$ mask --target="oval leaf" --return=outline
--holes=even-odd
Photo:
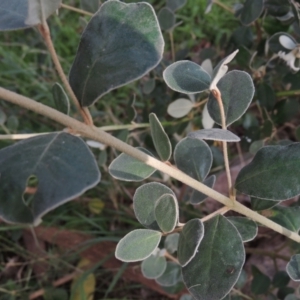
[[[281,202],[271,200],[259,199],[260,198],[251,197],[251,206],[252,210],[256,211],[260,211],[264,210],[269,209],[279,204]]]
[[[257,225],[254,221],[244,217],[233,216],[231,217],[227,217],[227,221],[228,220],[235,226],[242,238],[243,242],[247,242],[253,240],[256,236],[258,231],[258,227]]]
[[[202,115],[202,124],[204,129],[209,129],[213,128],[213,127],[215,123],[214,121],[209,114],[207,106],[207,103],[206,103],[203,110]]]
[[[204,237],[194,258],[182,269],[183,279],[190,293],[198,300],[218,300],[223,298],[230,291],[237,281],[243,266],[245,259],[245,253],[243,243],[239,234],[235,227],[224,217],[219,215],[204,223]]]
[[[70,84],[82,106],[88,106],[92,104],[102,96],[112,90],[135,80],[143,76],[156,66],[161,61],[164,45],[163,38],[153,8],[146,2],[126,4],[119,1],[110,0],[104,3],[90,21],[83,33],[75,59],[70,72]]]
[[[268,47],[271,51],[275,53],[280,53],[278,52],[282,51],[285,53],[289,52],[292,50],[290,49],[291,43],[297,44],[296,40],[290,35],[284,32],[279,32],[275,34],[268,40]],[[289,40],[289,43],[285,43],[284,41],[286,41]]]
[[[181,265],[183,267],[189,263],[196,254],[196,252],[203,238],[204,234],[204,228],[203,224],[200,219],[192,219],[187,222],[181,230],[178,245],[178,258],[179,262]]]
[[[164,242],[164,248],[171,254],[172,254],[177,251],[178,247],[179,235],[179,233],[174,233],[167,236]]]
[[[79,138],[66,133],[61,132],[47,134],[27,139],[0,150],[0,196],[1,200],[0,207],[0,214],[3,219],[10,222],[29,224],[37,224],[43,215],[66,202],[80,195],[90,188],[96,185],[100,179],[100,175],[97,164],[92,154],[85,143]],[[25,190],[28,178],[34,175],[38,180],[38,188],[30,204],[26,205],[23,199],[23,194]]]
[[[112,161],[109,167],[109,171],[110,175],[117,179],[125,181],[141,181],[151,176],[155,171],[155,169],[136,159],[124,153],[122,153],[116,158]],[[136,148],[151,156],[153,156],[151,152],[141,147]]]
[[[41,24],[51,15],[59,8],[61,4],[61,0],[50,0],[52,1],[46,0],[28,0],[28,12],[27,17],[25,21],[26,24],[32,26],[39,24]]]
[[[252,162],[243,168],[238,175],[235,186],[238,191],[251,196],[263,199],[278,201],[292,198],[300,194],[300,186],[299,182],[300,174],[300,143],[295,143],[285,146],[269,146],[261,148],[256,154]]]
[[[249,25],[257,19],[259,18],[263,11],[264,7],[264,0],[247,0],[245,3],[240,16],[241,22],[244,26],[248,26]]]
[[[151,229],[159,230],[159,227],[156,221],[155,214],[154,209],[155,211],[155,205],[157,200],[162,196],[166,194],[170,194],[175,196],[172,190],[166,186],[160,183],[152,182],[153,183],[148,183],[141,186],[137,189],[134,195],[133,200],[133,206],[135,214],[139,222],[144,226]]]
[[[166,3],[167,7],[174,12],[179,9],[183,7],[186,3],[186,0],[167,0]]]
[[[166,259],[164,256],[152,255],[150,256],[142,262],[141,269],[143,276],[149,279],[154,279],[159,277],[163,274],[166,269],[167,263]]]
[[[217,86],[220,91],[224,107],[226,120],[226,125],[228,126],[241,117],[245,112],[249,106],[252,100],[254,93],[254,87],[253,82],[251,77],[248,73],[241,71],[234,70],[225,75],[219,82]],[[209,113],[212,118],[216,123],[221,124],[220,112],[217,100],[215,98],[211,92],[209,97],[208,104],[208,109]]]
[[[163,7],[158,13],[158,15],[157,15],[160,26],[162,30],[166,30],[166,31],[170,30],[174,27],[175,23],[175,16],[173,12],[168,8],[167,7]]]
[[[181,268],[177,263],[171,262],[167,262],[167,266],[166,269],[163,274],[159,277],[155,279],[156,282],[162,286],[173,286],[181,280]]]
[[[186,116],[191,110],[194,106],[194,104],[192,101],[185,99],[178,99],[171,103],[170,103],[167,109],[168,114],[173,117],[176,118],[180,118]]]
[[[55,83],[52,88],[52,93],[55,105],[57,109],[58,110],[63,113],[69,115],[70,109],[70,103],[67,95],[63,88],[59,83]]]
[[[300,254],[295,254],[297,255],[293,255],[290,260],[286,267],[286,270],[288,274],[291,278],[292,280],[296,281],[300,281]]]
[[[155,208],[154,211],[156,220],[160,229],[165,233],[167,233],[173,231],[178,222],[178,213],[179,215],[177,201],[174,195],[172,194],[165,194],[158,199],[155,204]]]
[[[196,190],[193,190],[190,200],[189,200],[191,204],[196,205],[200,204],[201,203],[209,197],[207,195],[200,192]],[[211,188],[213,188],[214,185],[216,180],[216,176],[214,175],[211,176],[204,180],[203,184]]]
[[[240,138],[228,130],[221,129],[217,128],[213,128],[211,129],[207,129],[199,130],[189,133],[188,136],[190,138],[203,140],[213,140],[220,141],[235,142],[239,142]]]
[[[204,141],[195,139],[183,138],[176,146],[174,152],[174,157],[176,164],[177,168],[179,169],[193,178],[198,180],[202,182],[207,175],[211,167],[212,163],[212,154],[210,149]]]
[[[169,139],[163,127],[154,113],[151,113],[149,116],[150,125],[151,133],[154,145],[157,152],[162,161],[167,161],[170,159],[172,152],[172,147]]]
[[[261,106],[265,107],[268,111],[272,110],[275,104],[276,100],[276,96],[273,89],[269,84],[265,83],[262,83],[258,85],[257,90],[257,97],[259,102]]]
[[[193,62],[189,61],[179,61],[174,63],[167,67],[163,73],[163,77],[167,85],[172,89],[178,92],[189,94],[193,94],[201,92],[208,89],[211,81],[209,74],[201,67],[197,64]]]
[[[132,231],[120,240],[116,248],[115,254],[116,258],[122,261],[127,262],[131,262],[140,261],[145,259],[150,256],[157,247],[161,239],[161,233],[157,231],[153,230],[145,229],[138,229]]]

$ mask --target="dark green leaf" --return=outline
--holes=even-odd
[[[173,12],[167,7],[163,7],[158,13],[158,15],[157,15],[160,26],[162,30],[167,30],[165,31],[172,30],[175,24],[175,16]]]
[[[246,26],[250,25],[250,24],[260,17],[264,8],[264,0],[246,0],[240,17],[242,24]]]
[[[286,270],[288,274],[293,281],[300,281],[300,254],[295,254],[297,255],[293,255],[290,260],[286,267]]]
[[[61,0],[50,0],[52,1],[46,0],[28,0],[28,12],[27,17],[25,21],[25,23],[31,26],[38,25],[36,24],[41,24],[60,7],[61,3]]]
[[[4,125],[7,119],[7,117],[3,110],[1,108],[0,111],[0,125]]]
[[[299,182],[300,174],[300,143],[294,143],[287,146],[270,146],[264,147],[257,152],[252,162],[243,168],[238,175],[235,186],[237,190],[248,195],[259,198],[277,201],[288,199],[296,196],[300,194],[300,186]]]
[[[270,215],[269,219],[270,219],[288,229],[295,232],[298,232],[300,228],[300,217],[299,219],[300,211],[300,207],[298,206],[289,207],[281,206],[277,206],[270,209]]]
[[[174,12],[179,9],[183,7],[186,3],[187,0],[167,0],[166,3],[167,7]]]
[[[146,2],[126,4],[119,1],[106,1],[93,17],[83,33],[76,57],[70,72],[70,84],[82,106],[88,106],[92,104],[102,96],[112,90],[135,80],[143,76],[156,66],[161,61],[164,43],[156,17],[153,8]]]
[[[109,171],[110,175],[117,179],[125,181],[141,181],[151,176],[155,171],[155,169],[136,159],[124,153],[122,153],[116,158],[112,161],[109,167]],[[141,147],[136,147],[141,151],[151,156],[153,156],[151,152]]]
[[[69,115],[70,109],[70,103],[68,97],[63,88],[59,83],[55,83],[52,88],[52,93],[55,105],[57,109],[58,110],[63,113]]]
[[[270,278],[261,272],[257,267],[253,266],[252,267],[252,271],[253,279],[251,283],[251,291],[256,295],[263,294],[267,292],[268,291],[271,284],[271,282]]]
[[[265,83],[262,83],[258,85],[257,90],[257,94],[258,100],[261,106],[265,107],[268,111],[272,110],[276,101],[276,96],[273,89],[269,84]]]
[[[169,87],[175,91],[187,94],[193,94],[201,92],[208,89],[211,81],[209,74],[201,67],[197,64],[193,62],[189,61],[179,61],[174,63],[167,67],[163,73],[164,80]]]
[[[79,138],[66,133],[61,132],[42,135],[24,140],[13,145],[0,150],[0,171],[1,175],[0,188],[0,214],[3,219],[9,222],[32,224],[36,224],[40,222],[42,216],[49,211],[80,195],[90,188],[96,185],[100,179],[100,174],[95,159],[85,143]],[[30,204],[24,202],[23,196],[27,183],[28,178],[32,176],[36,176],[38,181],[38,188]]]
[[[279,289],[278,288],[277,295],[277,296],[279,299],[283,299],[290,294],[294,293],[295,291],[295,289],[291,287],[289,287],[285,286],[287,287],[283,287]]]
[[[23,29],[24,28],[30,27],[30,25],[26,24],[25,21],[27,17],[28,11],[28,1],[22,0],[24,1],[16,0],[1,0],[0,3],[0,31],[11,30]]]
[[[266,0],[265,3],[265,7],[268,13],[269,14],[276,17],[281,16],[282,16],[288,13],[290,9],[290,3],[285,0]]]
[[[181,279],[181,268],[177,263],[171,262],[167,262],[167,266],[166,269],[163,274],[159,277],[155,279],[156,282],[162,286],[172,286],[179,282]]]
[[[253,144],[252,142],[249,148],[249,152],[252,154],[256,154],[260,148],[261,149],[264,145],[264,140],[256,140],[258,141],[254,141]]]
[[[150,256],[142,262],[141,269],[143,276],[150,279],[154,279],[159,277],[163,274],[166,269],[167,263],[166,258],[163,256],[156,255],[152,255]]]
[[[268,209],[273,207],[279,204],[281,202],[276,201],[261,199],[253,197],[251,197],[251,208],[255,211],[260,211]]]
[[[19,120],[17,116],[13,115],[12,115],[8,117],[6,123],[7,128],[12,131],[16,131],[18,129],[19,125]]]
[[[81,9],[94,13],[98,10],[100,3],[100,1],[98,0],[80,0],[80,3]]]
[[[183,138],[176,146],[174,152],[174,157],[176,165],[179,169],[193,178],[198,180],[202,182],[207,175],[211,167],[212,163],[212,154],[210,149],[206,143],[201,140],[195,139]]]
[[[281,288],[287,286],[290,280],[290,278],[288,274],[284,271],[278,271],[273,278],[272,284],[274,287]]]
[[[173,231],[178,222],[178,204],[176,199],[174,195],[172,194],[163,194],[156,202],[154,211],[156,220],[160,229],[165,233],[167,233]]]
[[[221,299],[227,295],[237,281],[243,266],[245,259],[245,253],[243,243],[239,234],[235,227],[224,217],[219,215],[204,223],[204,237],[194,258],[182,270],[184,281],[188,289],[195,299],[216,300]]]
[[[144,81],[143,87],[142,89],[144,94],[149,95],[155,88],[155,79],[151,78],[150,79],[145,82]]]
[[[145,259],[150,256],[157,247],[161,239],[161,233],[157,231],[153,230],[145,229],[137,229],[132,231],[120,240],[116,248],[115,254],[116,258],[122,261],[127,262],[131,262],[140,261]]]
[[[189,200],[191,204],[196,205],[200,204],[201,203],[208,198],[208,196],[196,190],[193,190],[190,200]],[[204,180],[204,182],[202,183],[211,188],[213,188],[213,187],[215,183],[216,177],[217,176],[213,175],[211,176]]]
[[[240,138],[228,130],[221,129],[217,128],[214,128],[210,129],[205,129],[194,131],[188,134],[189,139],[190,138],[204,140],[226,141],[229,142],[239,142]]]
[[[172,152],[172,147],[169,139],[167,134],[166,134],[164,129],[157,117],[153,112],[149,116],[150,125],[151,133],[154,145],[157,152],[162,161],[167,161],[170,159]]]
[[[294,43],[295,46],[297,43],[293,37],[286,33],[282,32],[279,32],[275,34],[268,40],[268,46],[271,51],[275,53],[282,51],[286,53],[291,51],[291,47]],[[287,41],[287,43],[282,43],[282,41]]]
[[[178,247],[179,235],[179,233],[174,233],[167,236],[164,242],[164,246],[169,253],[172,254],[177,251]]]
[[[200,219],[192,219],[187,222],[182,229],[180,233],[178,245],[178,254],[177,252],[179,263],[180,263],[182,267],[186,266],[192,259],[196,254],[196,252],[204,235],[204,228],[203,224]]]
[[[243,242],[247,242],[252,240],[256,237],[258,229],[258,228],[257,224],[253,221],[247,218],[243,217],[231,216],[233,217],[227,217],[228,220],[235,226],[242,238]]]
[[[251,77],[248,73],[241,71],[234,70],[222,77],[217,85],[218,89],[220,90],[225,112],[226,122],[227,126],[231,124],[240,118],[245,112],[249,106],[252,100],[254,93],[254,87],[253,82]],[[209,113],[212,118],[216,123],[221,124],[220,110],[217,101],[211,92],[209,97],[208,104],[208,109]]]
[[[236,281],[235,288],[240,290],[241,289],[244,287],[247,282],[248,276],[245,270],[242,270],[237,282]]]
[[[144,226],[151,229],[159,230],[159,227],[156,221],[155,214],[155,205],[157,200],[162,196],[166,194],[170,194],[175,196],[172,190],[166,186],[160,183],[152,182],[153,183],[148,183],[141,186],[137,189],[134,195],[133,200],[133,206],[135,214],[139,222]]]

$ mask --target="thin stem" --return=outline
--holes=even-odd
[[[87,11],[73,7],[74,6],[71,6],[61,3],[61,7],[69,10],[72,11],[85,15],[89,16],[93,16],[93,13],[91,13]]]
[[[295,96],[300,95],[300,90],[287,90],[289,91],[285,91],[277,92],[276,95],[278,97],[293,96]]]
[[[232,291],[236,294],[240,296],[245,299],[249,300],[253,300],[254,299],[246,295],[237,289],[233,288]]]
[[[179,264],[179,263],[178,259],[177,259],[170,254],[166,251],[165,253],[165,257],[170,260],[178,264]]]
[[[222,142],[223,148],[223,152],[225,167],[227,177],[229,192],[230,198],[233,200],[235,200],[234,196],[233,198],[232,187],[232,182],[231,178],[229,162],[228,155],[227,142],[225,141]],[[213,89],[212,92],[217,101],[219,106],[221,119],[222,125],[222,129],[227,130],[226,121],[225,112],[221,95],[220,91],[217,89]]]
[[[225,10],[233,14],[234,14],[234,11],[230,8],[221,2],[217,0],[213,0],[213,3],[219,6]]]
[[[53,62],[58,73],[58,74],[62,81],[75,106],[82,116],[84,121],[87,125],[92,125],[93,121],[89,111],[87,108],[83,108],[80,104],[69,83],[60,63],[55,49],[52,41],[49,28],[46,21],[42,24],[38,25],[38,28],[45,42],[51,56]]]
[[[174,63],[175,59],[175,50],[174,46],[173,31],[171,30],[170,29],[169,33],[171,48],[171,52],[172,60]]]
[[[10,91],[0,87],[0,98],[9,102],[25,108],[47,117],[65,126],[70,128],[87,138],[103,143],[137,159],[154,168],[170,176],[216,200],[224,205],[237,212],[248,217],[253,220],[295,241],[300,243],[300,236],[295,232],[289,230],[246,207],[237,201],[233,201],[229,198],[210,188],[179,170],[168,165],[127,144],[105,132],[95,127],[87,125],[54,109],[43,104],[35,101],[29,98]]]
[[[229,211],[230,209],[229,207],[225,206],[216,211],[202,218],[201,221],[203,222],[207,221],[217,215],[222,214],[222,215]]]

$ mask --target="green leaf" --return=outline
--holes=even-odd
[[[172,152],[172,147],[169,139],[167,134],[166,134],[164,129],[157,117],[153,112],[149,116],[150,125],[151,133],[154,145],[157,152],[162,161],[167,161],[170,159]]]
[[[228,220],[235,226],[242,238],[243,242],[247,242],[253,240],[256,236],[258,231],[258,227],[256,223],[253,221],[249,219],[244,217],[233,216],[231,217],[227,217],[227,221]]]
[[[217,87],[217,85],[221,78],[227,73],[228,69],[228,68],[227,64],[231,62],[234,58],[238,52],[240,50],[237,50],[232,53],[219,62],[218,64],[213,71],[212,78],[210,86],[210,90],[216,89]]]
[[[186,3],[186,0],[167,0],[166,2],[166,6],[172,11],[174,12],[179,9],[183,7]]]
[[[191,204],[196,205],[200,204],[201,203],[208,198],[208,196],[196,190],[193,190],[191,197],[189,200]],[[216,176],[214,175],[211,176],[204,180],[203,184],[211,188],[213,188],[214,185],[216,180]]]
[[[155,279],[156,282],[162,286],[172,286],[179,282],[181,279],[181,268],[177,263],[171,262],[167,262],[167,266],[166,269],[163,274],[159,277]]]
[[[234,70],[225,75],[223,78],[221,78],[217,85],[218,89],[220,90],[225,112],[226,121],[226,125],[228,126],[240,118],[245,112],[249,106],[252,100],[254,93],[254,87],[253,82],[251,77],[248,73],[241,71]],[[208,109],[209,113],[212,118],[216,123],[221,124],[220,112],[217,100],[215,98],[211,92],[209,97],[208,104]]]
[[[132,231],[120,240],[116,248],[115,254],[116,258],[122,261],[127,262],[131,262],[140,261],[145,259],[149,257],[157,247],[161,239],[161,233],[157,231],[153,230],[145,229],[138,229]]]
[[[264,294],[268,291],[270,286],[271,282],[270,278],[261,272],[257,267],[253,266],[252,267],[252,271],[253,279],[251,283],[251,290],[255,295]]]
[[[258,85],[257,90],[257,94],[258,100],[261,106],[265,107],[268,111],[272,110],[275,104],[276,100],[276,96],[273,89],[269,84],[266,83],[262,83]]]
[[[145,2],[126,4],[120,1],[111,0],[104,3],[90,21],[82,35],[77,53],[69,75],[70,84],[82,106],[89,106],[99,99],[105,94],[112,90],[142,77],[157,65],[161,61],[164,45],[163,38],[152,6]]]
[[[52,93],[55,105],[57,109],[58,110],[63,113],[69,115],[70,109],[70,104],[69,99],[66,93],[63,88],[59,83],[55,83],[52,88]]]
[[[198,248],[203,238],[204,234],[204,228],[203,224],[200,219],[192,219],[187,222],[182,229],[180,233],[178,247],[178,260],[182,267],[186,266],[193,258],[196,254]]]
[[[0,3],[0,31],[13,30],[21,29],[26,28],[31,26],[27,24],[25,22],[28,12],[28,1],[12,0],[1,0]]]
[[[159,227],[156,221],[155,214],[155,205],[157,200],[162,196],[166,194],[170,194],[176,196],[171,189],[164,185],[156,182],[152,182],[143,185],[138,188],[135,193],[133,199],[133,206],[135,214],[139,222],[144,226],[151,229],[159,230]]]
[[[162,30],[171,31],[173,28],[175,24],[175,16],[173,12],[167,7],[163,7],[158,13],[158,15],[157,15],[160,26]]]
[[[178,215],[179,213],[178,208],[178,204],[174,194],[163,194],[156,202],[154,211],[156,220],[160,229],[165,233],[167,233],[173,231],[178,222]]]
[[[42,216],[51,210],[80,195],[90,188],[96,185],[100,179],[100,174],[94,157],[85,143],[79,138],[66,133],[61,132],[47,134],[27,139],[0,150],[0,171],[1,175],[0,188],[0,214],[3,219],[9,222],[28,224],[36,224],[40,222]],[[38,188],[30,203],[25,203],[23,199],[23,194],[26,188],[28,178],[32,176],[36,176],[38,181]]]
[[[292,198],[300,194],[300,187],[299,183],[300,173],[300,143],[295,143],[285,146],[270,146],[264,147],[258,151],[251,163],[243,168],[238,175],[235,186],[238,191],[251,196],[263,199],[278,201]]]
[[[148,95],[154,90],[156,85],[155,80],[154,78],[151,78],[146,81],[145,81],[143,85],[142,90],[144,94]]]
[[[277,223],[290,230],[298,233],[300,229],[300,217],[299,219],[300,211],[300,207],[298,206],[289,207],[281,206],[276,206],[269,210],[270,214],[270,218],[269,216],[268,218]]]
[[[268,40],[268,47],[272,52],[277,53],[281,51],[282,51],[285,53],[289,52],[292,50],[290,49],[292,44],[296,45],[297,43],[295,39],[290,35],[284,32],[279,32],[275,34]],[[288,43],[284,43],[283,41],[289,41]]]
[[[249,25],[257,19],[259,18],[263,11],[264,7],[264,0],[246,0],[246,1],[242,10],[240,18],[243,25],[247,26]]]
[[[220,215],[211,219],[204,223],[204,237],[195,256],[182,270],[183,278],[186,286],[195,299],[215,300],[224,298],[236,283],[238,279],[245,260],[245,253],[243,243],[239,234],[235,227],[224,217]]]
[[[194,131],[188,134],[189,139],[190,138],[204,140],[226,141],[229,142],[239,142],[240,138],[228,130],[221,129],[217,128],[213,128],[209,129],[205,129]]]
[[[287,286],[290,280],[290,278],[288,274],[284,271],[278,271],[274,276],[272,281],[272,285],[277,288],[281,288]]]
[[[177,168],[179,169],[193,178],[198,180],[202,182],[208,174],[212,164],[212,154],[210,149],[206,143],[201,140],[195,139],[183,138],[176,146],[174,152],[174,157]]]
[[[25,21],[25,24],[32,26],[36,25],[41,24],[60,7],[61,3],[61,0],[28,0],[28,12],[27,17]]]
[[[19,125],[19,118],[17,116],[13,115],[12,115],[8,117],[6,123],[7,128],[11,131],[16,131],[18,129]]]
[[[159,277],[163,274],[166,269],[167,263],[166,258],[163,256],[155,255],[151,255],[142,262],[141,269],[143,276],[149,279],[154,279]]]
[[[174,233],[167,236],[164,242],[164,248],[171,254],[172,254],[177,251],[178,247],[179,237],[179,233]]]
[[[124,153],[122,153],[116,158],[112,161],[109,167],[109,171],[110,175],[117,179],[125,181],[141,181],[151,176],[155,171],[155,169],[136,159]],[[136,148],[140,150],[148,155],[153,156],[151,152],[141,147]]]
[[[183,99],[182,98],[178,99],[168,105],[167,111],[169,115],[175,118],[180,118],[186,116],[191,110],[194,106],[194,103],[191,101],[187,99]]]
[[[201,67],[197,64],[193,62],[189,61],[179,61],[174,63],[167,67],[163,73],[163,77],[166,83],[171,89],[181,93],[190,94],[200,93],[201,92],[208,89],[211,81],[209,74]]]
[[[288,274],[293,281],[300,281],[300,254],[295,254],[297,255],[293,255],[290,260],[286,267],[286,270]]]
[[[269,200],[261,199],[253,197],[251,197],[251,208],[255,211],[260,211],[268,209],[273,207],[279,204],[280,202]]]

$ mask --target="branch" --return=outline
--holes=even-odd
[[[202,183],[190,177],[181,171],[170,166],[162,162],[127,144],[105,132],[95,127],[89,126],[52,108],[37,102],[29,98],[10,91],[0,87],[0,98],[7,101],[30,110],[47,117],[67,127],[71,128],[87,138],[103,143],[129,155],[162,172],[184,183],[225,205],[232,210],[248,217],[257,222],[282,234],[295,241],[300,243],[300,236],[295,232],[291,231],[255,212],[236,201],[233,202],[231,199],[208,187]]]

